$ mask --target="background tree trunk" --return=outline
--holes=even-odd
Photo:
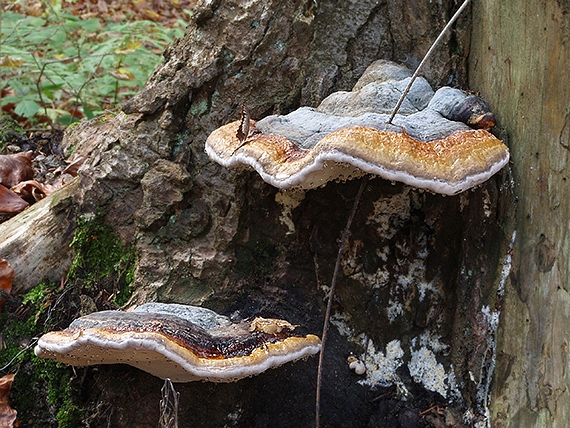
[[[570,199],[568,195],[570,132],[570,83],[566,77],[566,71],[570,65],[570,3],[566,1],[525,2],[516,0],[502,1],[475,2],[473,21],[472,48],[469,63],[470,85],[489,102],[509,136],[516,192],[518,199],[517,241],[515,246],[513,275],[507,285],[498,346],[498,362],[492,394],[492,408],[494,427],[548,427],[567,425],[570,417],[570,381],[568,367],[568,353],[570,314],[569,280],[570,270],[568,255],[570,251],[569,239]]]
[[[350,89],[371,61],[382,58],[400,61],[414,69],[456,7],[451,1],[272,1],[201,1],[184,36],[165,52],[165,60],[139,95],[132,99],[114,119],[103,118],[78,125],[67,134],[64,144],[89,157],[74,198],[77,215],[101,214],[125,241],[135,243],[138,253],[134,295],[129,304],[156,301],[198,304],[237,318],[263,316],[284,318],[312,333],[321,334],[327,288],[333,271],[338,242],[360,182],[334,183],[305,193],[279,192],[250,171],[228,171],[207,159],[203,145],[210,131],[238,117],[240,104],[246,99],[255,120],[273,113],[286,113],[304,105],[314,106],[333,91]],[[369,181],[354,222],[338,288],[324,367],[322,410],[322,426],[459,426],[463,423],[487,425],[487,396],[495,359],[495,338],[507,255],[512,233],[513,198],[508,169],[475,190],[451,198],[434,195],[379,179]],[[313,425],[316,364],[315,357],[228,385],[197,383],[180,385],[180,426],[304,427]],[[85,370],[75,381],[92,426],[155,426],[162,381],[129,367],[112,366]],[[449,85],[465,86],[471,20],[466,13],[429,64],[424,74],[434,86]],[[348,369],[348,355],[384,361],[377,368],[369,365],[366,379]],[[359,382],[377,375],[391,380],[371,387]],[[388,371],[389,348],[403,351],[392,363],[401,362]]]

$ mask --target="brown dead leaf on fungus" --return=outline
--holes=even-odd
[[[10,295],[12,287],[12,281],[14,277],[14,272],[9,263],[6,259],[0,259],[0,289],[3,290],[6,295]],[[6,299],[5,297],[0,297],[0,310],[1,312],[5,303]]]
[[[34,177],[34,171],[32,167],[32,159],[33,151],[27,151],[14,154],[4,155],[0,155],[0,183],[6,187],[9,188],[23,181],[30,180]]]
[[[14,428],[19,427],[20,423],[17,419],[17,411],[10,407],[8,399],[14,378],[15,374],[4,375],[0,380],[0,428]]]
[[[30,204],[23,199],[11,190],[0,184],[0,213],[5,214],[13,214],[18,213],[24,210]]]

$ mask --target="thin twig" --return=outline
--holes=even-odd
[[[31,348],[36,344],[39,339],[39,337],[33,337],[29,343],[22,349],[4,366],[0,368],[0,372],[3,372],[9,368],[18,358],[21,355]]]
[[[355,199],[352,210],[343,233],[336,262],[330,289],[324,323],[322,337],[321,351],[319,357],[316,391],[316,413],[315,418],[316,424],[316,428],[320,428],[320,398],[322,378],[322,373],[323,359],[330,317],[336,284],[341,261],[347,242],[350,227],[357,209],[359,202],[367,181],[366,177],[362,182],[358,193]],[[427,60],[437,45],[468,4],[470,0],[465,0],[450,20],[433,43],[416,69],[403,93],[395,107],[387,123],[391,124],[393,119],[422,69]]]
[[[422,68],[426,62],[428,58],[435,49],[437,45],[451,26],[457,19],[461,13],[466,7],[470,0],[464,0],[463,3],[450,20],[433,43],[428,51],[418,66],[416,70],[412,76],[407,86],[402,94],[391,115],[387,122],[390,125],[396,114],[400,108],[405,98],[409,92],[415,80],[418,76]]]
[[[321,343],[321,349],[319,357],[317,378],[316,391],[316,414],[315,416],[316,428],[320,428],[320,399],[322,375],[323,359],[324,352],[333,300],[334,300],[334,294],[342,257],[346,248],[351,225],[358,207],[359,202],[368,181],[368,177],[363,178],[359,189],[353,204],[352,210],[349,216],[344,230],[342,234],[332,280],[329,292],[328,299],[324,322]]]
[[[47,312],[46,319],[44,322],[44,333],[47,329],[47,325],[51,317],[53,312],[56,308],[61,302],[63,297],[74,287],[70,286],[61,293],[58,297],[55,303],[51,304],[50,305]],[[7,370],[17,359],[21,355],[29,349],[33,347],[38,341],[40,337],[33,337],[29,343],[20,351],[4,366],[0,368],[0,372]],[[61,279],[61,286],[65,285],[67,281],[63,276]]]
[[[49,75],[46,71],[46,67],[51,64],[65,62],[85,58],[91,58],[100,57],[99,62],[95,68],[96,71],[101,65],[103,61],[109,54],[97,54],[82,56],[79,54],[77,55],[60,59],[51,60],[40,63],[34,55],[32,57],[37,66],[40,70],[40,74],[36,80],[36,88],[40,101],[43,106],[45,115],[49,117],[47,113],[47,104],[44,100],[41,88],[42,78],[45,77],[53,85],[71,97],[74,98],[77,103],[82,103],[80,95],[85,86],[95,77],[95,72],[89,73],[88,77],[81,85],[77,91],[74,87],[70,92],[63,85],[57,84]],[[73,116],[77,111],[78,107],[76,104],[73,111],[71,114]],[[63,80],[65,80],[65,78],[61,76],[56,72],[54,73]]]

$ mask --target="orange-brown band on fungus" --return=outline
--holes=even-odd
[[[376,174],[389,180],[400,181],[410,185],[440,193],[453,195],[483,182],[505,165],[509,158],[509,151],[503,143],[486,130],[467,130],[457,131],[443,138],[427,142],[415,140],[404,132],[394,132],[359,126],[347,127],[327,134],[310,149],[302,149],[285,137],[273,134],[255,134],[241,144],[235,133],[240,122],[233,122],[214,131],[208,138],[206,150],[210,157],[226,167],[241,166],[254,167],[264,180],[277,187],[284,188],[296,187],[313,188],[335,179],[338,172],[324,164],[331,163],[349,165],[366,173]],[[304,180],[311,175],[311,180]]]

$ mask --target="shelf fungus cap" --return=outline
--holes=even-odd
[[[211,159],[226,167],[252,167],[267,182],[276,187],[284,189],[293,188],[312,189],[323,185],[330,181],[340,181],[371,174],[446,195],[454,195],[484,182],[506,165],[509,159],[509,149],[486,129],[495,124],[494,117],[482,99],[455,89],[444,87],[434,93],[425,79],[417,79],[403,104],[402,114],[397,114],[391,124],[387,123],[391,110],[396,104],[409,79],[408,75],[388,61],[381,61],[373,64],[351,92],[338,92],[330,95],[316,109],[303,107],[285,116],[269,116],[257,122],[250,119],[247,109],[243,108],[241,120],[220,127],[208,137],[205,149]]]
[[[173,311],[167,304],[157,304],[161,307],[147,308],[134,312],[111,311],[98,312],[76,319],[66,330],[48,333],[41,337],[35,349],[36,356],[76,366],[123,363],[139,368],[163,379],[169,378],[175,382],[186,382],[200,380],[216,382],[230,382],[261,373],[266,370],[319,352],[321,344],[318,336],[294,334],[294,326],[283,320],[261,318],[232,324],[227,318],[205,309],[177,304]]]

